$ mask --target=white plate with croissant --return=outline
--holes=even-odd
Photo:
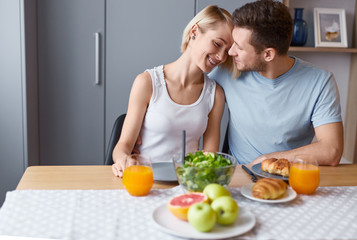
[[[291,201],[295,199],[297,195],[297,194],[291,187],[287,187],[285,193],[280,197],[276,199],[265,199],[254,197],[252,193],[252,190],[253,186],[257,183],[251,183],[244,185],[241,189],[241,194],[247,198],[253,200],[266,203],[282,203]]]

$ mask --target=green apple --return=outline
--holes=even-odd
[[[196,203],[189,207],[187,218],[188,216],[188,222],[197,230],[201,232],[207,232],[211,230],[215,224],[216,220],[216,215],[215,211],[211,208],[210,204],[206,203]]]
[[[213,201],[211,205],[212,209],[216,212],[217,217],[217,221],[219,224],[228,225],[234,223],[239,213],[239,207],[237,203],[232,197],[228,196],[221,196]]]
[[[210,183],[212,184],[209,184],[204,188],[203,193],[206,194],[210,201],[211,202],[212,202],[217,198],[223,196],[231,196],[229,191],[223,186],[219,184],[215,183]]]

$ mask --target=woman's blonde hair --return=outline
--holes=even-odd
[[[210,30],[215,29],[218,24],[222,22],[227,24],[232,30],[233,28],[232,15],[226,10],[215,5],[210,5],[202,10],[188,23],[183,32],[182,42],[181,47],[181,52],[184,52],[187,48],[188,44],[190,40],[190,35],[192,27],[196,24],[199,26],[200,30],[204,33]],[[228,56],[225,62],[221,64],[222,68],[225,68],[232,72],[234,76],[238,75],[232,56]]]

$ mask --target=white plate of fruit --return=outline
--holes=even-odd
[[[153,219],[159,229],[169,234],[181,237],[195,239],[220,239],[234,237],[245,233],[249,231],[255,226],[256,222],[255,216],[247,209],[239,207],[235,200],[231,197],[229,191],[222,186],[217,184],[210,184],[204,189],[203,193],[187,193],[172,198],[169,202],[158,207],[153,212]]]

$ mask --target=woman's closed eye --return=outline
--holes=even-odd
[[[222,48],[224,44],[222,44],[216,41],[214,41],[214,45],[218,48]],[[225,55],[230,55],[228,53],[229,49],[228,47],[228,49],[224,51]]]
[[[222,46],[221,44],[216,41],[214,41],[214,45],[219,48]]]

